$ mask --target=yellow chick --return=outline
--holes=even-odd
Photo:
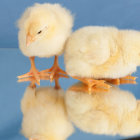
[[[84,27],[74,32],[69,38],[65,46],[65,57],[64,55],[65,60],[66,72],[71,76],[85,83],[90,87],[94,85],[103,85],[104,81],[105,80],[112,83],[113,84],[117,84],[130,83],[135,84],[136,82],[135,81],[136,77],[134,77],[130,76],[130,74],[136,71],[136,67],[140,65],[140,32],[132,30],[118,30],[117,28],[113,27],[87,26],[89,27]],[[103,79],[100,82],[99,79]],[[106,86],[108,89],[109,87]]]
[[[40,82],[40,75],[43,76],[49,75],[51,80],[53,80],[54,74],[59,72],[65,74],[65,72],[59,68],[58,63],[58,55],[62,54],[62,53],[64,49],[64,44],[66,40],[71,33],[72,28],[73,24],[73,17],[69,11],[58,4],[51,4],[47,3],[43,4],[37,4],[39,3],[35,4],[31,7],[27,8],[21,17],[18,21],[18,25],[19,31],[18,35],[19,43],[19,47],[23,54],[28,57],[30,58],[31,66],[30,72],[27,73],[18,77],[20,82],[27,81],[21,78],[27,78],[31,76],[35,78],[36,79],[36,83],[39,84]],[[50,69],[45,70],[39,73],[37,69],[36,69],[34,61],[35,57],[35,56],[42,57],[48,57],[55,56],[55,61],[53,67]]]
[[[67,116],[66,109],[64,101],[64,91],[61,89],[56,89],[52,87],[41,87],[36,89],[36,88],[27,87],[23,98],[21,102],[21,108],[23,113],[22,130],[21,129],[22,134],[30,140],[65,140],[73,133],[74,129],[72,125],[69,121]]]
[[[86,92],[80,91],[80,86],[84,86],[80,83],[79,83],[75,85],[79,91],[77,90],[78,91],[73,90],[73,86],[66,91],[65,100],[68,114],[69,118],[77,127],[86,132],[96,134],[101,134],[114,135],[119,134],[123,136],[128,136],[138,134],[140,134],[140,101],[137,101],[135,97],[130,92],[121,90],[117,87],[113,86],[111,87],[109,92],[94,92],[90,95]]]

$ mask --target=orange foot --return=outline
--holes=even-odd
[[[81,88],[81,92],[82,91],[87,92],[87,90],[90,95],[93,91],[103,92],[101,91],[108,91],[111,86],[105,83],[105,80],[97,80],[90,78],[82,78],[74,76],[73,78],[78,80],[82,81],[85,85],[82,86],[82,89],[81,87],[74,86],[73,87],[73,91],[75,88],[75,92],[76,91],[80,90],[80,88]]]
[[[34,81],[33,88],[35,84],[35,83],[39,85],[40,85],[40,78],[43,78],[43,75],[45,77],[49,75],[46,74],[42,75],[44,74],[40,74],[40,72],[36,69],[34,59],[36,58],[34,57],[30,57],[30,59],[31,67],[30,72],[27,73],[22,75],[18,76],[18,82],[23,82],[28,81],[32,79],[34,79]]]
[[[36,86],[36,80],[34,76],[29,76],[31,77],[27,77],[23,79],[20,79],[19,82],[25,82],[29,81],[30,83],[30,85],[28,85],[32,88],[35,88]],[[49,80],[49,77],[47,76],[41,76],[40,74],[39,78],[42,80]]]
[[[109,88],[100,88],[96,86],[96,85],[91,88],[91,91],[89,91],[89,89],[87,85],[85,84],[81,84],[83,85],[74,85],[68,89],[78,92],[86,92],[87,93],[88,91],[89,94],[97,92],[108,92],[109,90]]]
[[[60,89],[61,88],[59,82],[59,78],[68,78],[68,76],[62,74],[56,73],[54,76],[55,83],[55,87],[53,88],[58,89]],[[30,85],[28,85],[32,88],[35,88],[36,87],[35,82],[36,84],[36,80],[35,77],[30,76],[32,77],[27,77],[22,80],[26,81],[30,81]],[[48,76],[44,76],[40,75],[40,79],[43,80],[48,80],[51,78]]]
[[[102,79],[110,83],[115,85],[126,84],[136,84],[136,78],[138,77],[134,77],[130,75],[124,77],[123,78],[113,79]]]
[[[48,74],[50,78],[51,83],[55,78],[55,75],[59,74],[63,74],[65,78],[65,76],[68,78],[68,76],[66,76],[68,74],[60,68],[58,62],[58,56],[55,56],[54,64],[53,65],[50,69],[47,69],[39,72],[41,73],[39,74],[43,75]]]

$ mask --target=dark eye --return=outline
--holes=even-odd
[[[42,31],[41,30],[36,34],[40,34]]]

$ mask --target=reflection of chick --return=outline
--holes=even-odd
[[[119,88],[115,87],[111,87],[110,91],[108,92],[102,92],[98,93],[94,92],[90,95],[85,93],[81,91],[73,91],[71,87],[66,93],[65,102],[66,100],[67,111],[70,119],[76,126],[84,131],[89,132],[96,134],[109,134],[113,135],[118,134],[126,136],[130,135],[134,135],[140,133],[140,119],[139,121],[140,113],[140,104],[135,98],[132,94],[127,91],[120,90]],[[78,84],[74,86],[82,86],[82,85],[78,83]]]
[[[126,79],[130,79],[135,80],[135,77],[127,76],[128,75],[135,71],[137,66],[140,65],[140,32],[134,31],[124,30],[120,30],[120,32],[117,28],[113,27],[106,27],[92,26],[90,27],[85,27],[78,30],[71,35],[68,40],[66,44],[65,55],[65,59],[66,71],[69,75],[82,81],[92,86],[96,84],[99,85],[103,83],[103,81],[95,80],[91,80],[90,78],[102,79],[106,79],[108,81],[116,84],[123,83],[135,83],[135,81],[128,80],[124,80]],[[124,79],[117,79],[115,78],[121,78],[124,77]],[[109,79],[116,79],[112,81]]]
[[[63,51],[65,41],[71,32],[71,29],[73,24],[73,20],[72,16],[69,11],[62,7],[58,4],[35,4],[34,6],[30,7],[27,9],[19,20],[18,24],[19,30],[19,46],[23,54],[29,57],[31,62],[31,68],[30,72],[24,75],[17,77],[19,78],[23,78],[27,77],[32,76],[36,78],[38,85],[40,79],[39,74],[40,74],[36,68],[34,62],[34,58],[35,56],[42,57],[47,57],[56,56],[54,66],[50,69],[44,71],[43,70],[41,74],[46,75],[45,72],[50,72],[50,78],[53,79],[53,77],[56,72],[59,72],[66,73],[58,67],[58,55],[60,55]]]
[[[22,100],[21,104],[23,115],[22,129],[22,133],[28,138],[31,140],[65,140],[69,136],[72,134],[73,130],[72,124],[68,121],[64,102],[64,92],[61,88],[57,90],[51,87],[42,87],[37,89],[28,87],[26,91]]]

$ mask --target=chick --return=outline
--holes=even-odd
[[[26,81],[26,79],[21,79],[24,78],[33,77],[36,79],[36,83],[40,85],[40,77],[43,76],[50,76],[51,81],[53,80],[55,73],[59,73],[66,74],[64,71],[59,68],[58,63],[58,56],[62,53],[64,48],[64,44],[71,32],[73,24],[73,17],[69,11],[58,4],[52,4],[46,3],[44,4],[36,4],[31,7],[27,8],[21,17],[18,21],[18,25],[19,31],[18,35],[19,43],[19,47],[22,52],[25,56],[29,57],[31,63],[31,67],[30,72],[27,73],[18,77],[20,82]],[[42,57],[48,57],[55,56],[54,66],[50,69],[45,70],[40,72],[36,69],[34,60],[35,56]]]
[[[73,90],[73,86],[66,91],[65,99],[68,115],[70,119],[77,127],[86,132],[97,134],[105,134],[114,135],[119,134],[124,136],[128,136],[138,134],[140,134],[140,101],[137,101],[135,97],[129,92],[128,91],[124,91],[115,86],[112,86],[109,91],[110,92],[98,92],[98,93],[94,91],[93,90],[91,95],[87,94],[87,92],[80,91],[79,87],[84,85],[80,83],[73,85],[76,86],[78,90],[77,91]]]
[[[31,140],[65,140],[73,133],[74,129],[72,125],[69,121],[67,117],[67,115],[64,100],[64,92],[62,89],[58,89],[58,90],[52,87],[41,87],[36,89],[36,88],[27,87],[23,98],[21,102],[21,107],[23,114],[22,131],[23,135]]]
[[[21,102],[21,109],[23,113],[22,132],[29,140],[64,140],[73,133],[74,129],[72,125],[69,121],[67,117],[67,114],[64,99],[64,92],[61,88],[59,82],[59,78],[64,77],[64,75],[56,73],[55,74],[54,76],[55,80],[55,84],[54,88],[52,87],[42,87],[38,88],[31,86],[29,86],[26,90],[23,98]],[[31,77],[29,77],[27,81],[31,81],[31,85],[35,83],[35,78]]]
[[[113,84],[117,84],[130,83],[135,84],[136,82],[135,81],[136,77],[132,77],[131,74],[136,71],[136,67],[140,65],[140,32],[132,30],[118,30],[117,28],[113,27],[87,26],[89,27],[84,27],[74,32],[69,38],[65,46],[65,54],[64,58],[65,60],[66,72],[71,76],[87,84],[88,84],[89,88],[96,85],[100,86],[104,86],[107,88],[111,87],[103,84],[106,80],[107,81]],[[101,80],[98,79],[103,79]]]

